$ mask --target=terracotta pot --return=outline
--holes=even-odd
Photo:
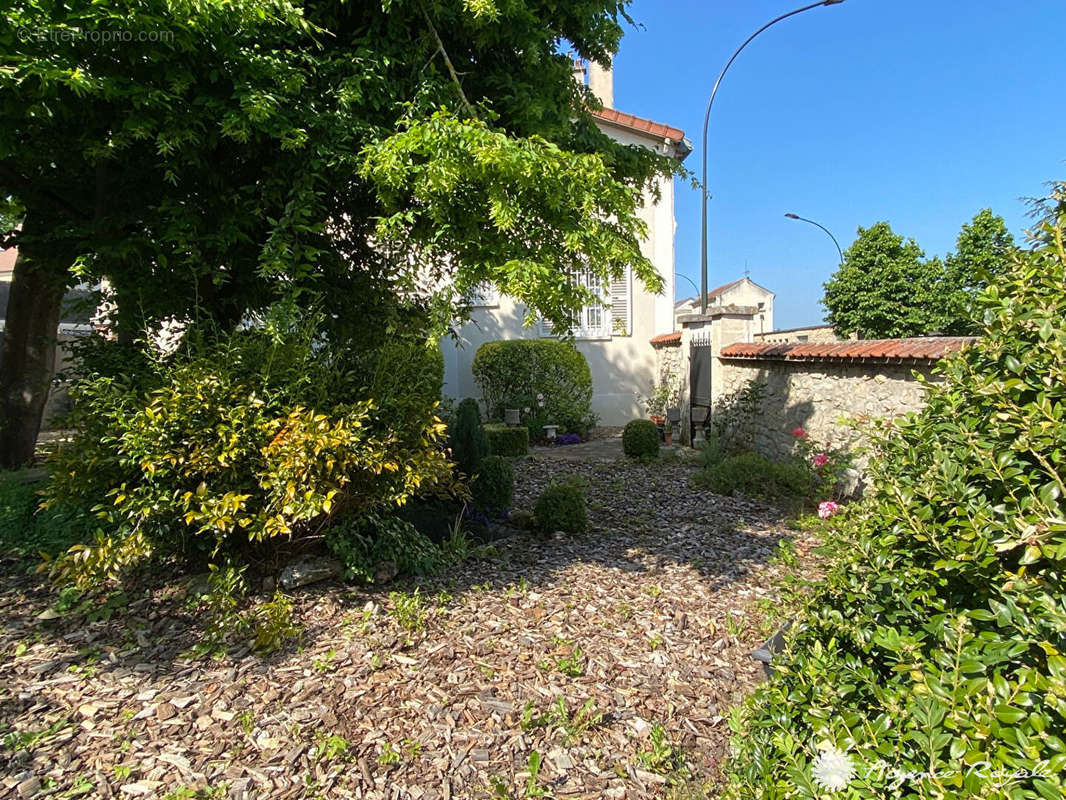
[[[651,415],[650,417],[651,421],[660,426],[665,423],[665,418],[661,416],[657,415]]]
[[[667,429],[664,433],[665,440],[665,444],[668,446],[672,444],[672,431]]]

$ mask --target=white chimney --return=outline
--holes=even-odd
[[[610,67],[605,67],[594,61],[590,61],[588,69],[588,84],[591,91],[602,104],[604,108],[613,109],[613,75]]]

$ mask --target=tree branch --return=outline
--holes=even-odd
[[[442,56],[451,78],[456,87],[462,103],[467,112],[473,117],[478,117],[475,110],[465,95],[458,74],[432,21],[424,4],[420,3],[420,7],[429,29],[435,40],[439,51]]]
[[[38,185],[5,164],[0,163],[0,178],[7,184],[19,190],[23,196],[35,195],[47,198],[76,218],[84,220],[89,219],[89,215],[83,210],[51,191]]]

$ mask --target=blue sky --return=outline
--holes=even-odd
[[[709,134],[710,238],[710,286],[739,277],[747,265],[754,280],[777,292],[775,323],[780,329],[821,321],[821,285],[836,267],[836,251],[828,237],[815,227],[783,218],[788,210],[818,221],[833,232],[846,250],[858,227],[887,219],[898,233],[913,236],[930,256],[952,250],[960,226],[984,206],[1003,216],[1016,236],[1029,224],[1021,198],[1040,194],[1046,180],[1066,177],[1066,107],[1061,103],[1062,31],[1066,29],[1066,3],[1061,0],[847,0],[840,5],[814,9],[775,25],[749,45],[730,69],[715,100]],[[683,128],[695,147],[685,164],[699,174],[702,116],[713,81],[733,50],[754,30],[777,15],[804,4],[801,0],[635,0],[630,11],[641,27],[628,30],[615,63],[615,107]],[[699,283],[700,216],[698,192],[677,182],[677,270]],[[678,297],[694,295],[691,284],[678,278]]]

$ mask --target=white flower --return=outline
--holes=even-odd
[[[856,770],[850,756],[834,747],[830,746],[829,748],[819,753],[812,767],[812,778],[819,786],[828,791],[832,792],[844,789],[855,776]]]
[[[542,393],[538,393],[537,395],[537,399],[538,401],[542,401],[544,399],[544,395]]]

